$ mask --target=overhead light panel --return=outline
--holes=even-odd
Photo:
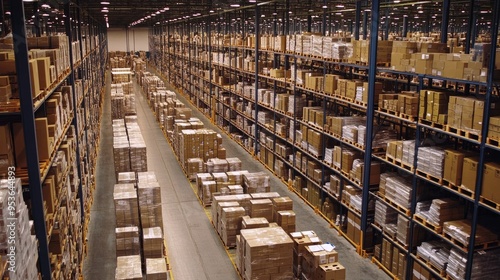
[[[103,9],[102,8],[101,12],[106,13],[108,13],[110,11]]]
[[[338,8],[342,8],[346,7],[342,4],[339,4],[335,6]]]
[[[109,2],[99,2],[103,5],[108,5],[111,3]]]
[[[231,4],[230,7],[240,7],[240,4]]]

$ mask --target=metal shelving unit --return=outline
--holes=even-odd
[[[1,112],[0,121],[9,123],[21,121],[24,132],[24,142],[27,158],[27,181],[24,187],[25,197],[31,206],[30,210],[38,243],[38,266],[42,279],[51,279],[59,269],[57,263],[54,272],[49,245],[52,233],[52,227],[47,227],[48,218],[44,206],[43,187],[49,170],[56,158],[56,153],[69,130],[75,132],[74,166],[76,166],[76,174],[69,170],[65,175],[69,181],[70,172],[75,179],[76,192],[72,198],[67,198],[67,208],[78,209],[81,216],[75,219],[80,222],[73,228],[70,221],[68,230],[71,235],[79,237],[79,248],[73,248],[80,263],[71,263],[72,277],[80,275],[84,257],[85,239],[92,200],[92,191],[95,186],[93,176],[96,162],[103,91],[105,83],[104,76],[107,57],[106,29],[78,6],[79,2],[51,3],[48,9],[65,20],[62,24],[38,17],[38,11],[32,20],[28,20],[31,14],[26,11],[26,6],[32,4],[21,1],[10,1],[8,8],[10,9],[12,30],[17,77],[18,81],[30,81],[30,75],[27,30],[39,37],[43,34],[46,36],[61,33],[65,34],[69,39],[68,47],[70,64],[46,92],[44,97],[33,100],[31,83],[19,83],[20,110],[13,112]],[[63,133],[56,141],[51,158],[45,163],[48,167],[42,171],[39,166],[38,147],[35,129],[35,117],[46,114],[45,103],[61,85],[70,85],[72,94],[72,107],[71,118],[64,126]],[[76,81],[82,85],[81,91],[77,97]],[[55,220],[61,206],[58,205],[53,216]],[[7,8],[1,0],[1,7]],[[35,2],[35,11],[39,3]],[[4,13],[2,8],[2,18]]]
[[[320,13],[316,12],[301,20],[296,18],[290,19],[290,1],[274,1],[211,14],[198,18],[162,21],[151,28],[150,41],[167,42],[159,50],[157,44],[152,46],[152,53],[158,56],[151,62],[176,87],[180,89],[204,114],[208,109],[211,120],[235,139],[245,139],[242,145],[310,205],[323,215],[339,233],[348,238],[345,225],[336,223],[335,218],[321,208],[326,200],[332,203],[332,212],[341,216],[351,214],[360,219],[361,237],[357,240],[348,239],[362,256],[373,255],[373,243],[379,244],[383,238],[404,253],[406,262],[406,279],[411,279],[414,262],[422,264],[437,279],[447,278],[416,257],[416,247],[421,244],[413,244],[413,229],[423,228],[434,239],[444,240],[467,255],[466,279],[471,277],[474,254],[478,249],[473,237],[466,250],[415,219],[413,214],[420,199],[417,195],[417,191],[424,188],[436,191],[435,198],[442,194],[462,200],[468,211],[464,217],[472,222],[471,236],[475,236],[482,212],[487,213],[496,221],[500,220],[500,211],[482,202],[480,195],[483,182],[483,168],[478,168],[475,192],[470,196],[449,187],[421,174],[417,167],[418,152],[423,142],[431,137],[448,137],[455,146],[466,147],[480,154],[478,166],[482,167],[490,155],[498,155],[500,148],[488,143],[489,106],[485,106],[481,134],[475,139],[433,126],[419,119],[411,119],[377,108],[375,102],[375,82],[386,82],[395,90],[438,90],[463,96],[477,95],[480,89],[487,89],[482,94],[486,105],[498,98],[493,80],[495,48],[491,50],[487,82],[478,82],[395,70],[379,66],[374,58],[364,65],[342,61],[328,61],[317,57],[294,53],[260,49],[260,35],[288,35],[307,30],[327,34],[336,28],[341,31],[351,30],[355,38],[370,39],[369,50],[370,57],[376,57],[379,34],[386,38],[391,31],[398,30],[400,37],[419,28],[414,19],[403,18],[401,31],[388,20],[391,5],[377,0],[371,0],[368,5],[365,1],[353,1],[354,24],[335,25],[336,14],[325,9]],[[409,207],[403,207],[383,197],[369,184],[362,184],[340,169],[332,166],[324,160],[325,150],[334,146],[346,147],[357,151],[361,156],[364,166],[371,166],[372,161],[384,164],[387,170],[394,170],[411,179],[411,202]],[[368,105],[303,87],[294,79],[273,78],[260,72],[257,66],[252,72],[233,65],[233,58],[245,57],[250,53],[255,61],[267,61],[270,56],[274,65],[268,67],[289,69],[294,65],[292,77],[296,77],[298,65],[326,74],[334,73],[349,78],[361,79],[368,83]],[[302,118],[297,112],[298,104],[293,104],[296,113],[290,114],[277,109],[273,101],[281,93],[286,93],[295,100],[304,95],[325,112],[345,113],[339,115],[361,114],[366,117],[366,141],[363,146],[348,140]],[[376,126],[385,123],[398,127],[400,140],[411,136],[415,141],[413,163],[406,166],[390,160],[373,147],[373,139],[377,132]],[[380,227],[374,223],[370,201],[379,201],[402,216],[409,222],[409,244],[401,244],[392,238]],[[321,134],[321,146],[317,156],[297,142],[295,135],[280,135],[276,127],[283,122],[303,127]],[[342,197],[342,191],[348,184],[361,191],[362,199],[362,209],[356,210]],[[450,17],[450,0],[443,0],[439,5],[442,20],[440,41],[446,43]],[[491,5],[491,42],[497,41],[500,4],[496,2]],[[478,33],[473,27],[475,20],[470,17],[467,26],[455,29],[468,32],[464,51],[468,53]],[[302,161],[297,156],[297,151],[320,170],[322,175],[319,181],[297,164]],[[333,174],[340,178],[340,189],[338,194],[329,193],[323,186],[330,179],[324,174]],[[253,34],[256,45],[244,46],[234,43],[235,36]],[[272,90],[272,104],[266,104],[259,100],[259,91],[262,87]],[[227,73],[230,86],[224,85],[215,79],[215,72]],[[320,206],[316,205],[300,191],[307,187],[310,195],[316,191]],[[238,82],[252,86],[252,94],[247,95],[234,85]],[[208,65],[199,56],[200,52],[192,54],[191,47],[208,51]],[[191,84],[192,78],[208,85],[210,101],[206,102],[206,87]],[[269,113],[270,125],[259,122],[259,113]],[[470,12],[477,16],[477,1],[470,1]],[[361,182],[370,182],[370,168],[366,168]],[[275,169],[277,162],[285,167],[286,175],[277,173]],[[301,189],[293,189],[292,180],[299,178],[302,183]],[[192,40],[193,30],[202,36],[201,44]],[[228,55],[221,61],[212,61],[215,53]],[[277,6],[282,13],[284,21],[278,23]],[[285,156],[276,147],[285,147],[287,151]],[[208,72],[209,80],[199,73],[204,70]],[[263,21],[270,15],[274,16],[274,21]],[[186,76],[186,67],[191,78],[177,78]],[[442,80],[441,86],[434,85],[436,80]],[[245,113],[245,107],[251,108],[250,115]],[[321,16],[321,21],[314,21],[315,16]],[[386,270],[392,278],[399,277]],[[251,130],[240,124],[250,124]],[[228,35],[229,41],[224,42],[224,35]],[[181,52],[187,48],[187,57]],[[197,24],[204,27],[192,29]],[[405,7],[403,3],[394,7]],[[322,120],[326,124],[326,113]],[[383,266],[378,259],[374,261]],[[261,155],[266,154],[270,159]]]

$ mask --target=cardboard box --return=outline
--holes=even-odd
[[[51,81],[50,64],[50,58],[46,57],[42,57],[44,58],[40,58],[36,59],[37,65],[38,74],[39,86],[41,90],[43,90],[49,88],[52,83]]]
[[[476,183],[477,172],[478,162],[478,158],[476,157],[467,157],[463,159],[462,184],[461,186],[473,192],[475,191]]]
[[[462,174],[464,162],[465,154],[461,152],[454,150],[445,150],[445,154],[444,169],[443,179],[448,181],[452,184],[459,187],[462,183]]]
[[[0,75],[9,75],[16,74],[16,69],[15,60],[3,60],[5,61],[0,61]]]
[[[31,82],[32,96],[35,97],[41,92],[39,80],[38,65],[37,60],[33,59],[32,58],[29,62],[30,74]]]
[[[485,198],[493,202],[500,204],[500,187],[499,189],[500,181],[500,163],[486,163],[484,166],[483,176],[482,189],[481,195]]]
[[[45,161],[49,159],[51,153],[48,129],[48,123],[47,118],[37,118],[36,120],[35,118],[36,133],[37,141],[38,153],[39,161]]]
[[[336,262],[335,263],[329,264],[320,265],[316,272],[315,277],[314,279],[321,280],[342,280],[346,279],[346,274],[345,267],[340,264],[341,263]]]

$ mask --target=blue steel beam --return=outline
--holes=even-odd
[[[354,36],[355,40],[359,40],[360,36],[361,20],[361,7],[362,9],[361,1],[356,1],[355,21],[355,25]]]
[[[378,40],[379,23],[380,17],[379,13],[380,7],[380,0],[373,0],[371,10],[371,22],[369,54],[368,87],[368,104],[366,114],[367,114],[366,137],[364,160],[364,166],[362,199],[361,230],[363,232],[363,236],[367,232],[368,224],[368,208],[370,180],[370,173],[372,157],[372,144],[374,129],[373,130],[374,108],[375,81],[377,68],[376,63]],[[361,248],[364,248],[364,244],[365,237],[362,240]]]
[[[368,11],[364,11],[363,16],[363,40],[366,40],[368,35]]]
[[[19,89],[21,114],[28,168],[29,190],[31,201],[31,207],[34,223],[36,236],[38,240],[38,257],[42,279],[47,280],[51,279],[51,270],[44,213],[43,201],[42,184],[40,174],[36,136],[32,94],[31,86],[29,82],[23,82],[18,85]],[[12,17],[12,29],[17,77],[19,81],[30,81],[29,61],[26,36],[25,16],[23,2],[22,0],[15,0],[10,2]]]
[[[441,34],[441,43],[447,43],[448,28],[449,22],[450,2],[450,0],[443,0],[442,15]]]

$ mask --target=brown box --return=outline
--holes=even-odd
[[[0,76],[0,87],[6,86],[10,84],[9,77],[10,76]]]
[[[33,59],[32,58],[29,62],[30,74],[31,82],[32,96],[35,97],[40,93],[40,84],[39,80],[38,65],[37,60]]]
[[[13,142],[15,146],[15,155],[16,167],[19,168],[27,167],[27,160],[25,147],[24,143],[24,134],[23,127],[21,123],[13,123],[12,125],[13,131],[12,129],[13,137]]]
[[[462,183],[462,173],[464,161],[465,154],[461,152],[454,150],[445,150],[444,173],[443,178],[448,181],[452,184],[459,187]]]
[[[500,190],[499,186],[500,182],[500,163],[486,163],[484,166],[483,176],[482,189],[481,195],[485,198],[493,202],[500,204]]]
[[[462,185],[461,186],[473,192],[475,191],[478,163],[478,158],[476,157],[466,157],[463,161],[462,181]]]
[[[16,69],[15,60],[7,60],[1,61],[0,59],[0,75],[3,75],[16,74]]]
[[[314,280],[315,279],[320,280],[342,280],[346,279],[346,274],[345,267],[340,264],[340,263],[337,262],[335,263],[320,265],[319,267],[316,271]]]
[[[39,87],[42,90],[49,88],[51,84],[50,62],[50,57],[42,57],[44,58],[40,58],[36,59],[38,72]]]
[[[47,118],[37,118],[36,120],[35,118],[36,133],[37,141],[38,153],[39,161],[45,161],[49,159],[51,153],[50,148],[49,136],[48,129],[48,123]]]

